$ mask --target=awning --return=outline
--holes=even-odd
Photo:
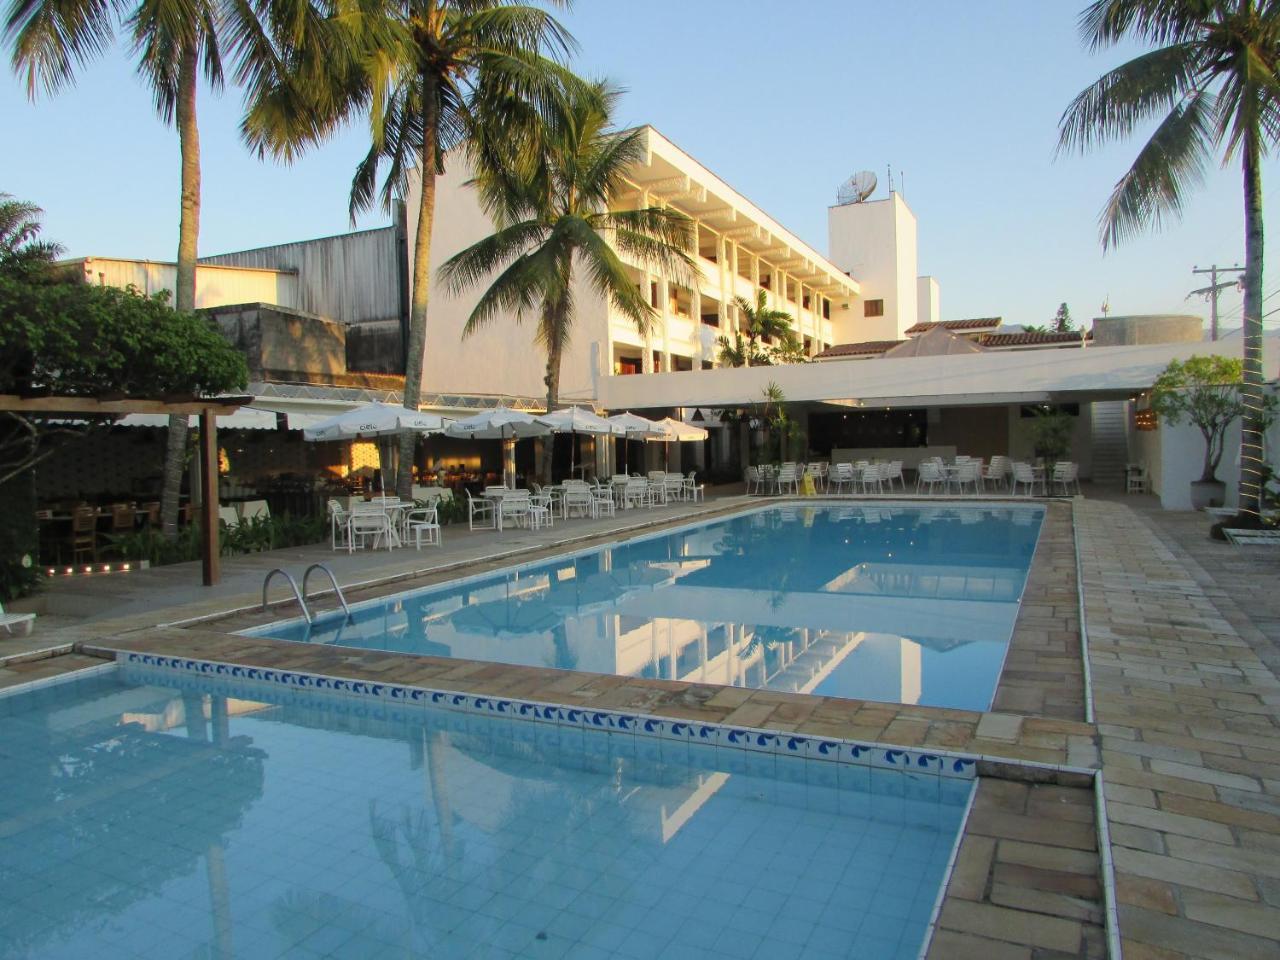
[[[276,416],[274,412],[254,409],[250,407],[244,407],[231,414],[217,416],[216,420],[218,429],[247,429],[274,430],[276,426]],[[167,415],[159,414],[129,414],[115,423],[116,426],[161,428],[167,427],[169,419]],[[190,426],[196,426],[199,418],[193,415],[188,420]]]

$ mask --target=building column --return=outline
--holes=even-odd
[[[668,372],[672,369],[669,342],[667,317],[671,315],[670,302],[671,283],[664,275],[658,279],[658,290],[662,319],[661,342],[662,366],[662,372]]]
[[[657,319],[651,321],[643,335],[642,356],[642,373],[649,374],[654,373],[653,356],[653,324],[661,322],[661,310],[659,305]],[[646,272],[643,276],[643,281],[644,286],[643,295],[652,306],[654,276]]]

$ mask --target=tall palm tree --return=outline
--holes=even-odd
[[[137,61],[137,69],[152,91],[155,107],[163,122],[177,126],[181,160],[180,210],[174,307],[180,311],[193,311],[195,306],[195,281],[200,209],[200,158],[196,108],[200,74],[216,91],[223,83],[222,49],[225,31],[233,20],[239,30],[252,31],[253,10],[248,3],[221,3],[217,0],[138,0],[133,6],[125,0],[11,0],[5,23],[5,40],[11,43],[14,70],[25,77],[28,94],[34,100],[40,90],[50,96],[75,82],[77,70],[112,44],[117,28],[123,28]],[[187,441],[187,417],[171,416],[162,485],[162,524],[166,537],[175,537],[181,484]]]
[[[1101,217],[1101,238],[1104,249],[1180,213],[1189,189],[1202,181],[1209,160],[1219,150],[1226,165],[1238,155],[1243,175],[1245,237],[1243,399],[1247,411],[1242,420],[1239,508],[1254,524],[1258,521],[1262,480],[1262,432],[1265,415],[1262,402],[1263,235],[1261,161],[1280,136],[1280,0],[1096,0],[1080,16],[1081,37],[1095,51],[1129,39],[1156,47],[1105,74],[1072,101],[1061,118],[1059,149],[1086,149],[1130,135],[1137,126],[1152,119],[1160,121],[1134,162],[1115,187]]]
[[[387,210],[396,198],[409,196],[413,171],[420,173],[403,404],[414,411],[420,406],[427,334],[436,179],[453,150],[473,139],[481,102],[513,128],[520,126],[525,105],[541,102],[570,77],[558,60],[573,48],[572,36],[545,10],[511,0],[329,0],[304,0],[304,16],[280,16],[271,33],[246,40],[266,51],[245,76],[251,105],[241,130],[248,144],[259,152],[288,159],[322,141],[359,114],[367,114],[372,145],[354,174],[350,195],[351,218],[379,202]],[[397,494],[409,498],[416,433],[401,434]]]
[[[533,140],[513,143],[498,126],[486,125],[488,135],[477,142],[473,157],[481,203],[495,223],[495,233],[450,258],[440,269],[441,280],[455,293],[492,278],[464,326],[464,337],[502,317],[522,320],[537,312],[536,340],[546,349],[547,410],[558,408],[561,359],[574,325],[574,267],[584,271],[588,282],[644,334],[657,315],[629,272],[622,256],[669,277],[686,280],[693,272],[691,220],[669,207],[611,210],[609,201],[624,189],[627,170],[644,159],[644,131],[640,128],[619,132],[610,129],[611,113],[620,93],[604,81],[588,85],[570,84],[547,110],[541,125],[530,130]],[[550,479],[551,457],[543,462],[543,476]]]
[[[768,343],[775,339],[782,341],[784,347],[791,346],[798,350],[798,343],[793,344],[796,338],[791,326],[792,317],[788,312],[770,307],[765,290],[759,289],[754,303],[740,296],[733,298],[739,317],[738,322],[739,330],[746,333],[748,348],[745,355],[746,367],[759,362],[758,357],[765,352],[760,346],[761,341]]]

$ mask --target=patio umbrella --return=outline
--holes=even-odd
[[[659,439],[662,432],[659,426],[656,422],[630,412],[626,412],[608,417],[609,422],[622,427],[625,431],[623,468],[626,472],[628,447],[631,440],[640,440]]]
[[[436,414],[410,410],[404,407],[375,402],[354,408],[324,420],[304,429],[304,439],[308,441],[326,441],[393,434],[406,430],[428,433],[444,431],[447,421]]]
[[[536,418],[541,423],[550,428],[553,432],[574,434],[624,436],[626,432],[624,428],[588,410],[576,406],[550,412]],[[574,469],[574,451],[571,445],[571,476]]]
[[[373,402],[352,409],[318,422],[303,430],[304,440],[315,442],[370,437],[387,436],[410,430],[422,433],[436,433],[444,430],[447,420],[437,415],[408,409],[402,406]],[[385,476],[387,471],[383,468],[379,475],[382,482],[382,491],[385,495]],[[380,446],[379,459],[384,465],[383,452]]]
[[[513,443],[517,438],[543,436],[551,432],[550,428],[540,423],[538,419],[527,413],[500,406],[454,422],[445,431],[446,435],[457,438],[498,439]],[[508,478],[508,472],[514,474],[514,470],[508,471],[508,458],[504,451],[504,486],[510,478],[510,485],[514,486],[514,475]]]
[[[656,422],[660,430],[665,431],[662,439],[666,442],[678,442],[707,440],[708,430],[668,417]],[[663,452],[665,460],[669,467],[669,448]]]

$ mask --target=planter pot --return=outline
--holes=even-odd
[[[1214,480],[1216,481],[1195,481],[1190,484],[1190,498],[1193,509],[1200,510],[1210,506],[1215,507],[1222,506],[1225,500],[1225,482]]]

